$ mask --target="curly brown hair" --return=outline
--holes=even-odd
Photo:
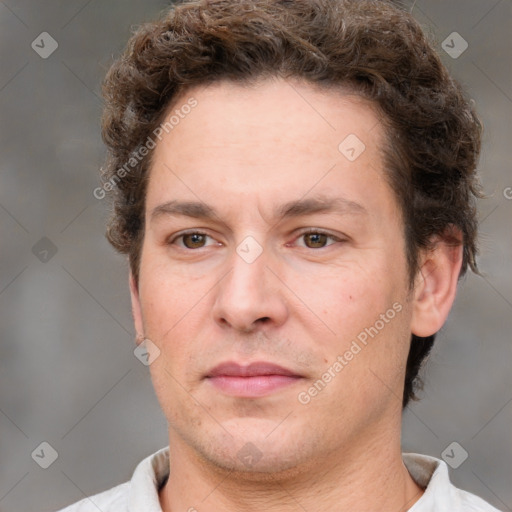
[[[105,105],[102,132],[109,153],[102,175],[105,189],[110,194],[114,208],[107,232],[108,239],[118,251],[129,256],[131,270],[137,281],[144,230],[145,197],[152,152],[142,151],[178,96],[190,88],[226,79],[243,85],[270,77],[297,78],[326,89],[340,87],[370,100],[377,107],[387,128],[387,143],[384,151],[387,176],[402,209],[411,287],[418,268],[419,249],[429,248],[435,234],[463,246],[462,276],[469,266],[476,273],[476,199],[482,196],[476,172],[481,140],[481,124],[460,86],[449,74],[421,27],[409,13],[384,0],[189,0],[176,4],[158,21],[141,26],[130,39],[124,53],[111,67],[104,81]],[[416,397],[415,391],[422,386],[418,373],[433,344],[435,335],[423,338],[412,335],[406,371],[403,406]],[[454,225],[462,232],[462,241],[448,234]]]

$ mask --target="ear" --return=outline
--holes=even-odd
[[[141,343],[144,338],[144,329],[143,325],[142,312],[139,295],[138,284],[135,279],[131,271],[130,270],[129,279],[129,283],[132,309],[132,313],[134,321],[134,325],[137,335],[137,344]]]
[[[420,337],[431,336],[440,330],[447,318],[455,298],[458,279],[462,263],[463,255],[462,235],[459,229],[452,227],[442,237],[438,236],[433,239],[432,247],[420,254],[420,269],[415,280],[412,321],[411,326],[412,333]]]

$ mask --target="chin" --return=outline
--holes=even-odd
[[[223,423],[216,431],[210,430],[208,434],[208,439],[204,439],[195,447],[200,456],[213,466],[224,471],[239,473],[241,478],[251,481],[266,481],[270,479],[275,479],[276,474],[292,476],[301,471],[318,453],[315,441],[310,435],[301,435],[298,428],[294,428],[290,425],[275,427],[279,424],[274,421],[251,418],[239,418]],[[227,434],[226,429],[231,435]]]

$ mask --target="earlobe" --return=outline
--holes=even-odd
[[[430,249],[425,251],[421,256],[421,264],[420,269],[416,277],[413,297],[413,313],[411,323],[411,332],[420,337],[427,337],[439,331],[445,322],[455,298],[458,279],[462,263],[463,251],[463,243],[454,243],[453,228],[449,237],[436,238]],[[460,234],[455,238],[462,239]]]
[[[129,279],[129,283],[133,318],[135,330],[137,334],[136,340],[138,344],[143,341],[144,337],[144,330],[142,318],[142,313],[138,285],[131,271],[130,270]]]

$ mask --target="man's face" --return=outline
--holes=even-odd
[[[411,330],[411,310],[402,221],[395,195],[386,181],[380,151],[385,131],[373,110],[360,99],[338,92],[322,92],[303,84],[275,80],[248,89],[226,82],[189,91],[173,106],[171,114],[193,96],[198,103],[156,145],[148,188],[138,291],[132,288],[136,328],[162,351],[150,367],[156,393],[169,423],[171,450],[195,455],[220,467],[238,470],[277,471],[303,467],[350,455],[352,450],[399,429],[403,380]],[[181,203],[195,203],[181,209]]]

